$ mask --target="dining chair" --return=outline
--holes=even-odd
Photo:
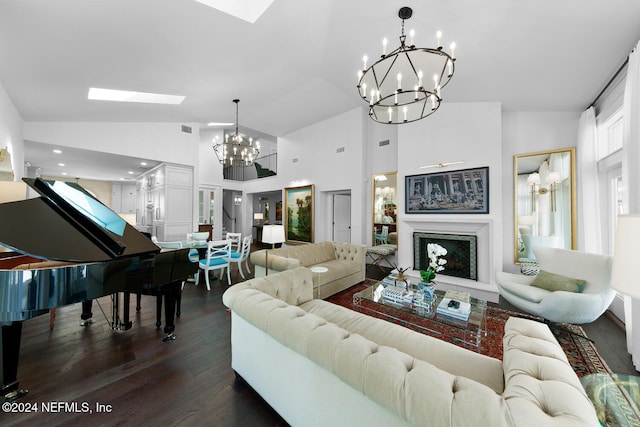
[[[385,225],[384,224],[381,228],[381,233],[379,234],[375,234],[376,245],[379,244],[387,244],[389,226]]]
[[[242,240],[242,248],[240,252],[235,251],[231,250],[231,254],[230,263],[237,263],[239,272],[242,278],[245,279],[242,269],[242,264],[244,261],[246,269],[249,275],[251,273],[248,264],[248,260],[252,238],[252,236],[245,236]]]
[[[231,247],[232,251],[239,253],[241,252],[242,238],[242,233],[227,232],[226,235],[226,239],[232,241]]]
[[[210,241],[207,244],[206,258],[199,260],[199,268],[204,271],[207,288],[210,291],[210,285],[209,272],[215,270],[220,270],[220,280],[222,280],[222,275],[226,268],[228,285],[231,285],[230,274],[231,244],[231,240],[227,239],[228,240]]]

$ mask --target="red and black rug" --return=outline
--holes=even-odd
[[[553,333],[565,352],[574,370],[579,377],[590,374],[603,372],[610,373],[612,372],[600,356],[592,342],[582,337],[587,335],[581,327],[576,325],[565,324],[560,328],[552,328]],[[482,354],[496,358],[502,359],[502,340],[504,333],[504,325],[507,319],[512,316],[527,318],[543,322],[542,318],[515,312],[488,305],[486,315],[487,336],[482,338],[479,348],[470,347],[453,339],[449,340],[450,334],[445,330],[446,326],[442,326],[443,330],[441,334],[433,334],[438,338],[448,340],[454,344],[475,350]],[[327,298],[328,301],[347,308],[400,324],[406,327],[412,327],[407,323],[400,320],[395,321],[388,318],[357,307],[352,304],[354,294],[364,289],[369,284],[376,282],[368,279],[363,284],[359,284]],[[410,324],[420,324],[421,320],[420,316],[407,313],[402,316],[411,317]],[[411,328],[421,333],[430,334],[421,328]]]

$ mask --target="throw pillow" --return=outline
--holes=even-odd
[[[534,280],[530,285],[551,291],[561,291],[574,292],[578,293],[582,292],[586,284],[585,280],[572,278],[540,270],[540,271]]]

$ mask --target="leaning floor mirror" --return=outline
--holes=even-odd
[[[390,244],[397,245],[397,172],[391,172],[387,173],[373,175],[372,184],[372,198],[373,226],[372,245]]]
[[[576,209],[575,148],[562,149],[517,155],[514,156],[514,245],[515,263],[524,263],[535,262],[534,246],[543,246],[570,249],[576,249]]]

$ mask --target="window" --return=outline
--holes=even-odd
[[[601,122],[597,127],[597,138],[598,176],[600,184],[600,200],[603,205],[601,213],[603,252],[612,255],[617,216],[623,213],[623,191],[622,168],[623,121],[622,107],[620,108],[609,117]]]
[[[623,114],[621,108],[612,115],[597,127],[597,156],[599,160],[604,158],[621,149],[623,144]]]

